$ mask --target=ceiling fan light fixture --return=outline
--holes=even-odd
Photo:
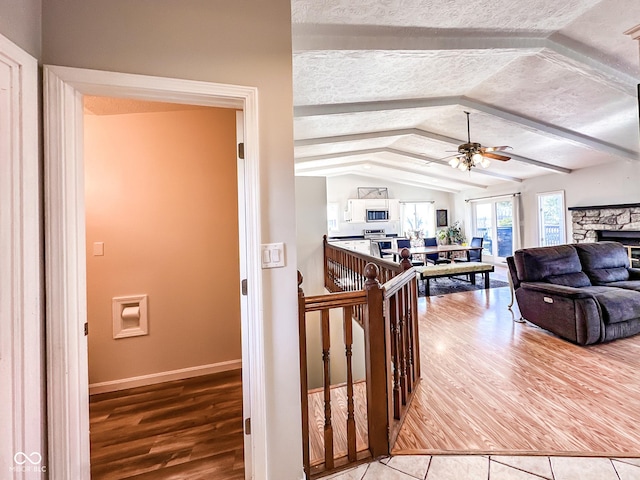
[[[477,165],[481,163],[484,159],[484,158],[478,151],[471,156],[471,160],[472,160],[474,165]]]
[[[470,112],[464,111],[467,118],[467,142],[458,146],[457,154],[447,162],[453,168],[457,168],[463,171],[471,171],[473,167],[481,166],[486,169],[491,163],[491,159],[502,161],[506,161],[510,159],[508,156],[492,153],[512,148],[509,146],[499,146],[483,147],[479,142],[471,142],[470,129],[470,122],[469,120]]]

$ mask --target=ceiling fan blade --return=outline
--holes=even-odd
[[[492,147],[487,147],[481,148],[482,152],[488,152],[501,151],[513,148],[510,146],[496,146]]]
[[[454,157],[459,157],[464,156],[458,153],[457,153],[455,154],[449,155],[438,159],[439,161],[446,160],[447,160]]]
[[[484,151],[486,152],[482,152],[482,155],[488,158],[495,159],[493,160],[505,161],[510,160],[511,157],[506,156],[488,152]]]

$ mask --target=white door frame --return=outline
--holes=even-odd
[[[41,287],[40,196],[38,141],[38,73],[37,60],[0,34],[0,67],[4,71],[0,85],[0,193],[0,296],[0,420],[0,478],[22,479],[46,470],[42,425],[44,421],[44,375],[42,363],[44,353],[42,340],[43,324]]]
[[[50,478],[59,479],[90,480],[87,355],[87,340],[83,329],[87,320],[86,303],[85,227],[83,156],[83,95],[96,95],[209,106],[235,108],[244,111],[245,162],[244,167],[244,211],[239,211],[239,221],[245,220],[245,256],[248,288],[247,315],[242,315],[243,370],[248,372],[251,395],[251,449],[244,454],[250,457],[251,472],[249,478],[266,478],[266,405],[264,383],[264,343],[262,313],[262,274],[259,254],[260,246],[258,93],[256,88],[195,81],[54,66],[44,66],[45,227],[48,411],[49,449],[48,468]],[[251,351],[249,358],[245,358],[245,351]]]

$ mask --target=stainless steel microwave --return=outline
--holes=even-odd
[[[366,209],[366,222],[382,222],[389,221],[389,209]]]

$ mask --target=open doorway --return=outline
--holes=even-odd
[[[54,446],[49,457],[49,471],[52,478],[71,478],[86,480],[90,479],[89,440],[87,339],[85,333],[87,319],[86,260],[84,185],[83,128],[82,100],[85,95],[96,95],[238,109],[243,113],[244,159],[238,163],[239,262],[241,278],[246,279],[247,295],[241,297],[242,368],[245,466],[246,478],[261,477],[266,470],[264,381],[262,367],[263,337],[260,299],[262,295],[259,240],[259,176],[257,110],[257,92],[255,88],[59,67],[45,66],[45,195],[46,203],[45,250],[48,261],[47,280],[47,306],[48,322],[47,341],[48,413],[49,443]]]
[[[132,477],[151,472],[157,479],[175,476],[188,477],[213,470],[221,480],[244,478],[241,363],[240,292],[236,110],[231,109],[86,95],[84,99],[84,163],[89,391],[90,395],[91,479]]]

